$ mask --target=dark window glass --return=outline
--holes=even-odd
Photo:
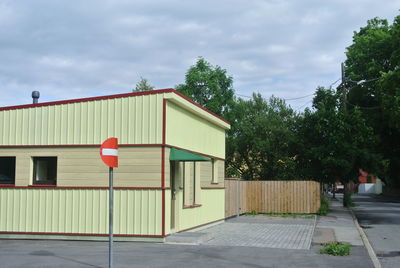
[[[14,157],[0,157],[0,184],[15,184],[15,176],[16,158]]]
[[[48,185],[56,185],[57,165],[57,158],[55,157],[34,157],[33,160],[34,167],[33,170],[33,184]]]

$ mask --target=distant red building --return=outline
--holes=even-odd
[[[368,183],[368,175],[369,176],[371,177],[371,181],[369,183],[374,183],[374,184],[376,183],[376,179],[375,176],[371,175],[370,175],[365,171],[363,171],[360,167],[359,171],[360,175],[358,178],[359,183]]]

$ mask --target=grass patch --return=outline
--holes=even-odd
[[[314,216],[309,214],[303,213],[282,213],[266,212],[267,213],[262,213],[262,214],[270,216],[274,216],[287,217],[293,217],[291,218],[300,217],[309,219],[314,218]]]
[[[351,251],[351,245],[347,243],[335,242],[332,243],[324,244],[322,249],[320,250],[320,254],[327,254],[335,256],[346,256],[350,255]]]
[[[320,207],[317,213],[319,215],[326,216],[328,213],[330,205],[330,201],[327,196],[323,195],[321,195],[321,202]]]
[[[253,211],[244,213],[244,215],[249,216],[255,216],[259,214],[259,213],[254,210]]]
[[[314,218],[314,215],[303,213],[283,213],[267,212],[263,212],[259,213],[255,211],[250,212],[244,214],[246,215],[249,216],[254,216],[260,214],[270,216],[274,216],[287,218],[290,217],[292,218],[299,217],[307,219],[311,219]]]

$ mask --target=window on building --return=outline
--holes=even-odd
[[[0,157],[0,184],[15,184],[15,177],[16,161],[16,157]]]
[[[184,194],[183,202],[184,207],[195,207],[200,206],[201,199],[200,178],[201,173],[200,168],[200,163],[196,162],[185,162],[183,168],[183,186],[184,190],[183,194]]]
[[[215,159],[213,159],[212,162],[212,183],[214,184],[218,184],[218,174],[219,176],[218,167],[219,161]]]
[[[33,184],[42,185],[56,185],[57,167],[57,157],[33,157]]]
[[[183,171],[184,179],[184,206],[190,206],[194,205],[195,195],[195,175],[194,173],[195,171],[193,162],[184,162],[184,167]]]

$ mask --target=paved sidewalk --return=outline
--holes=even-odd
[[[232,246],[238,246],[261,247],[289,249],[310,249],[311,241],[313,234],[315,221],[314,217],[310,218],[304,218],[300,217],[292,218],[273,217],[264,215],[258,215],[254,216],[242,216],[228,220],[225,223],[202,230],[200,232],[210,233],[212,238],[203,245]]]
[[[319,244],[331,242],[345,242],[350,244],[354,246],[364,246],[364,245],[357,228],[354,222],[350,211],[342,206],[342,202],[338,200],[332,200],[330,210],[327,216],[318,216],[316,227],[316,231],[313,239],[313,243]]]

